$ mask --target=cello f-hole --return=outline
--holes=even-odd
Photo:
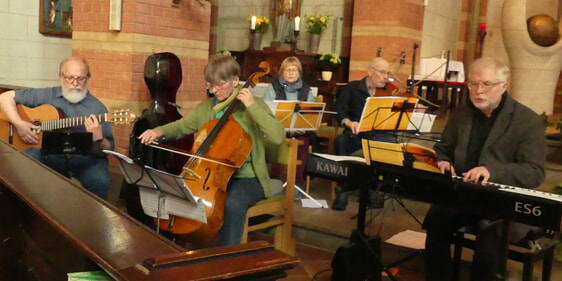
[[[210,177],[211,171],[209,168],[206,168],[205,171],[207,174],[203,183],[203,190],[207,191],[211,189],[210,188],[207,184]]]

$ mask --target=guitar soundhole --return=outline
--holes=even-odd
[[[33,125],[41,127],[41,122],[39,121],[33,121],[32,123]],[[40,128],[33,131],[36,133],[37,134],[41,133],[41,129]]]

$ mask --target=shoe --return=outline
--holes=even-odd
[[[348,203],[348,192],[344,191],[339,185],[335,190],[335,198],[332,205],[332,209],[335,210],[341,211],[345,210]]]

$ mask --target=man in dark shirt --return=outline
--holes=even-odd
[[[498,183],[526,188],[535,188],[543,182],[545,176],[546,144],[542,120],[535,112],[511,98],[507,92],[509,77],[509,69],[506,64],[496,58],[481,58],[474,61],[470,68],[469,77],[470,102],[454,110],[449,118],[442,134],[441,142],[436,143],[434,147],[438,157],[438,166],[441,172],[461,177],[464,182],[485,185],[489,182]],[[426,264],[426,281],[451,280],[451,267],[450,246],[454,235],[462,226],[471,226],[477,235],[471,269],[471,280],[503,280],[505,268],[501,268],[508,248],[501,230],[504,225],[504,221],[484,227],[480,227],[482,219],[496,221],[501,218],[496,214],[483,214],[456,208],[432,205],[424,221],[424,227],[427,231],[425,250]]]
[[[385,87],[391,75],[390,68],[390,63],[381,57],[375,57],[369,64],[367,70],[367,74],[363,79],[349,82],[342,91],[335,101],[334,108],[337,114],[336,121],[344,127],[344,131],[334,139],[334,151],[336,155],[350,155],[362,148],[361,139],[366,138],[372,140],[389,142],[393,140],[392,136],[387,134],[376,131],[366,132],[359,133],[359,123],[367,98],[375,96],[376,89]],[[337,210],[345,210],[348,202],[348,189],[354,189],[344,183],[340,183],[336,190],[336,197],[332,205],[332,209]],[[369,201],[376,201],[374,190],[369,190]],[[390,92],[386,95],[398,94]]]

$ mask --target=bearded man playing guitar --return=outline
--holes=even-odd
[[[89,65],[83,58],[70,57],[63,60],[60,65],[59,74],[61,86],[57,87],[30,89],[18,89],[6,92],[0,95],[0,112],[11,125],[15,129],[16,135],[11,137],[15,141],[21,142],[20,149],[25,149],[26,153],[60,173],[77,178],[84,187],[101,198],[106,199],[111,181],[106,154],[101,151],[107,149],[112,150],[114,146],[111,124],[107,122],[100,122],[96,115],[107,114],[108,110],[101,102],[88,91],[88,84],[90,76]],[[79,118],[80,123],[68,129],[72,132],[92,132],[93,147],[90,153],[69,155],[59,154],[44,154],[40,149],[41,136],[40,132],[41,126],[29,119],[27,114],[21,114],[25,106],[31,110],[40,108],[51,109],[48,114],[57,116],[41,116],[39,120],[50,120],[59,118],[58,111],[63,113],[64,117]],[[9,126],[4,130],[10,130]]]

